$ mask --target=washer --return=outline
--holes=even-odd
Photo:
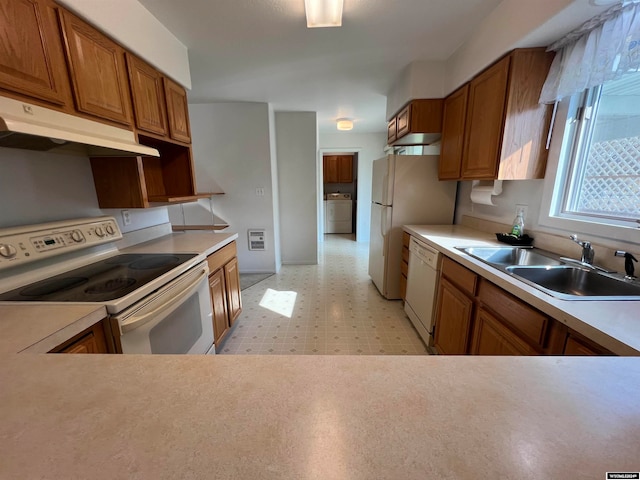
[[[325,233],[353,233],[352,220],[352,202],[350,193],[332,193],[325,196]]]

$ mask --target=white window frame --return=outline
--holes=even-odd
[[[603,243],[615,244],[622,242],[640,245],[640,230],[630,223],[613,219],[597,219],[586,216],[570,214],[562,211],[562,205],[564,201],[564,184],[568,179],[570,162],[563,160],[569,155],[575,155],[573,137],[576,133],[578,122],[566,122],[570,117],[575,115],[583,100],[582,95],[576,95],[558,103],[553,130],[544,184],[538,224],[546,230],[583,234],[593,237],[597,237],[607,240]]]

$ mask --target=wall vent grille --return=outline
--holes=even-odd
[[[248,232],[248,247],[250,251],[265,251],[265,229],[249,229]]]

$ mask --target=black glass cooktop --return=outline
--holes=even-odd
[[[116,256],[1,294],[0,301],[43,301],[66,302],[100,302],[112,300],[122,297],[196,256],[196,254],[125,254]]]

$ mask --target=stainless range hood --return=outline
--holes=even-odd
[[[119,128],[5,97],[0,97],[0,147],[15,148],[73,154],[94,157],[105,157],[159,156],[159,152],[155,149],[138,144],[132,131]]]

